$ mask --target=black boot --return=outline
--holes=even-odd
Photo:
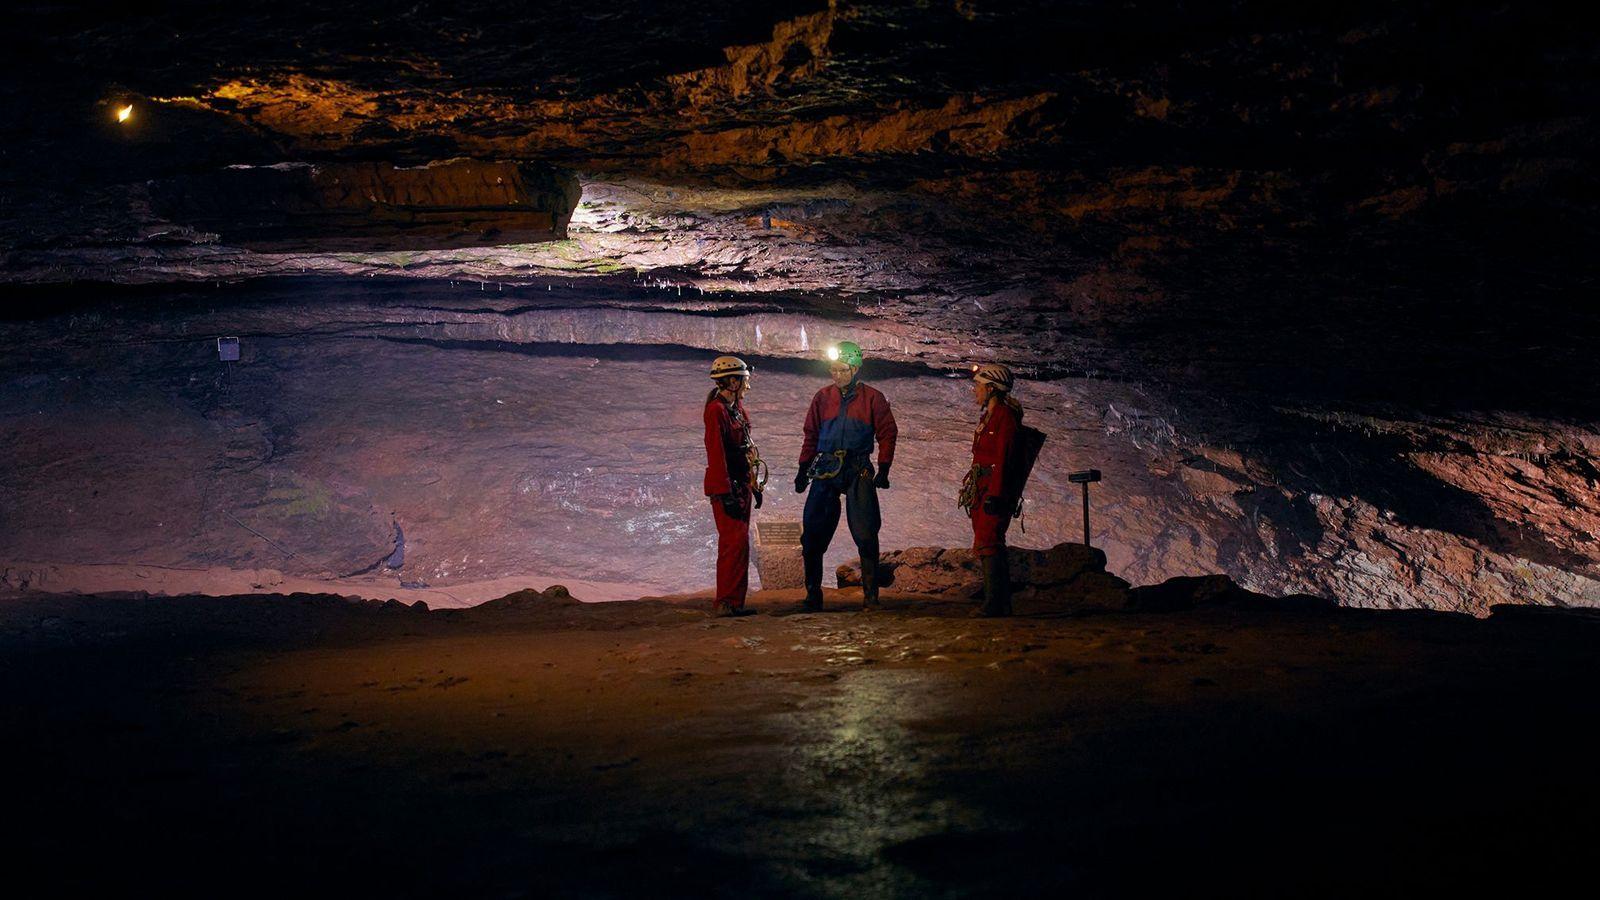
[[[996,595],[998,600],[999,615],[1006,616],[1011,616],[1013,612],[1011,600],[1011,589],[1008,551],[1003,546],[999,553],[992,557],[993,563]]]
[[[995,555],[980,557],[984,599],[983,604],[973,615],[984,617],[1003,617],[1011,615],[1009,575],[1008,561],[1004,550]]]
[[[802,610],[808,612],[820,611],[823,607],[823,598],[821,586],[823,561],[821,555],[803,554],[806,595],[802,605]]]
[[[866,554],[861,557],[861,568],[863,591],[863,610],[869,610],[881,609],[878,593],[878,565],[879,561],[876,554]]]

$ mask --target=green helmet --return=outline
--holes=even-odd
[[[858,344],[848,341],[842,341],[837,344],[829,347],[827,351],[827,356],[830,361],[840,361],[852,367],[859,368],[863,363],[863,354]]]

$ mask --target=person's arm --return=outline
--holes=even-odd
[[[993,438],[997,458],[990,476],[995,496],[1002,497],[1008,509],[1015,504],[1017,498],[1006,496],[1007,484],[1006,480],[1013,462],[1018,436],[1018,419],[1013,410],[1000,401],[1000,408],[996,409],[991,417],[994,433]]]
[[[878,448],[878,468],[885,471],[889,468],[893,460],[898,433],[897,425],[888,401],[880,392],[874,396],[873,421]]]
[[[725,431],[732,423],[721,402],[706,404],[704,415],[707,468],[705,478],[705,494],[709,497],[733,493],[728,471],[725,446]]]
[[[808,409],[803,426],[803,438],[798,465],[799,472],[805,472],[816,454],[821,420],[821,405],[824,391],[819,391],[814,397]]]

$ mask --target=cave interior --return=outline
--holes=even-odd
[[[42,823],[58,821],[63,797],[105,814],[93,830],[143,821],[133,807],[197,838],[188,808],[163,791],[191,797],[200,785],[265,810],[247,831],[279,855],[328,853],[317,840],[283,837],[297,822],[364,828],[357,806],[385,810],[383,841],[439,839],[474,862],[423,873],[391,859],[381,883],[398,895],[718,895],[735,887],[785,895],[974,896],[1071,888],[1116,896],[1137,842],[1176,847],[1174,833],[1207,816],[1228,824],[1185,850],[1185,863],[1218,879],[1187,885],[1201,893],[1348,885],[1308,862],[1287,835],[1246,825],[1222,794],[1160,807],[1171,761],[1153,751],[1120,770],[1072,739],[1080,725],[1121,752],[1152,735],[1180,745],[1227,722],[1340,774],[1267,766],[1243,807],[1288,821],[1304,809],[1269,800],[1284,784],[1332,804],[1346,789],[1379,809],[1408,791],[1410,769],[1383,768],[1375,734],[1403,753],[1435,754],[1368,872],[1398,870],[1400,841],[1426,832],[1426,846],[1461,856],[1449,877],[1464,885],[1484,874],[1483,829],[1560,829],[1563,841],[1589,835],[1542,780],[1532,796],[1496,780],[1466,812],[1451,782],[1499,753],[1507,765],[1579,757],[1579,722],[1592,719],[1593,618],[1600,605],[1600,34],[1547,2],[25,3],[15,10],[0,92],[0,598],[10,696],[32,692],[39,671],[62,679],[19,705],[17,756],[64,754],[30,795]],[[780,821],[811,822],[812,808],[733,812],[754,784],[735,772],[691,819],[736,824],[766,853],[705,849],[671,823],[668,800],[689,775],[627,761],[626,728],[550,740],[617,770],[578,766],[587,788],[545,786],[513,802],[438,760],[460,749],[425,708],[363,751],[406,737],[446,782],[408,785],[475,823],[449,838],[415,833],[436,820],[382,793],[397,757],[353,776],[352,800],[326,810],[309,799],[336,778],[320,761],[285,762],[304,728],[220,714],[193,735],[181,707],[138,691],[149,658],[175,684],[196,671],[168,657],[231,655],[232,696],[281,699],[306,688],[263,661],[294,643],[261,597],[324,594],[462,615],[523,588],[561,584],[583,602],[701,594],[714,580],[716,534],[701,486],[706,365],[733,352],[755,366],[747,402],[772,479],[762,520],[798,521],[802,499],[790,490],[807,402],[827,380],[825,348],[854,340],[867,356],[862,376],[891,399],[901,429],[893,487],[882,494],[884,549],[965,547],[971,532],[956,502],[975,420],[967,374],[974,363],[1005,362],[1030,423],[1049,434],[1014,541],[1028,548],[1082,541],[1081,491],[1068,474],[1095,467],[1091,541],[1128,586],[1224,575],[1237,590],[1322,599],[1357,618],[1336,642],[1320,626],[1219,621],[1184,647],[1235,642],[1282,679],[1268,726],[1233,694],[1209,718],[1132,669],[1105,662],[1092,696],[1144,698],[1144,713],[1024,706],[1010,751],[906,737],[905,721],[962,720],[971,710],[886,668],[830,683],[833,742],[806,759],[816,791],[831,771],[872,765],[887,747],[945,756],[871,781],[860,800],[928,828],[885,827],[845,798],[807,850],[784,844]],[[63,775],[87,732],[127,745],[133,787],[112,788]],[[486,649],[504,637],[477,618],[417,624],[418,633],[461,643],[485,680],[526,675]],[[668,628],[650,605],[572,626],[568,607],[514,628],[573,628],[601,659],[611,630]],[[1025,809],[1010,821],[936,807],[975,752],[986,788]],[[1049,802],[1080,803],[1123,828],[1115,839],[1029,806],[1018,774],[1065,766],[1040,789]],[[596,816],[625,817],[636,788],[651,799],[630,838],[588,832],[598,819],[549,808],[593,794]],[[306,631],[334,650],[409,632],[335,617]],[[1218,865],[1224,841],[1253,840],[1275,849],[1253,881]],[[240,620],[206,606],[143,614],[151,598],[250,595]],[[1437,665],[1381,715],[1357,699],[1422,665]],[[1344,842],[1372,823],[1353,811],[1313,828],[1307,840]],[[793,640],[833,647],[830,665],[873,643],[814,630]],[[1141,819],[1096,793],[1092,775],[1161,811]],[[272,791],[217,772],[230,753],[263,768]],[[1054,833],[1095,849],[1039,869]],[[210,876],[257,858],[236,845],[194,869]],[[174,762],[154,735],[187,734],[207,749]],[[1232,772],[1224,744],[1204,744],[1198,773]],[[731,881],[700,881],[681,856],[727,866]],[[1027,684],[1057,691],[1074,670],[1069,658]],[[778,717],[806,701],[732,695]],[[1395,710],[1447,709],[1431,734]],[[1271,632],[1304,650],[1293,665],[1272,658]],[[1360,675],[1296,675],[1360,656]],[[364,666],[424,665],[377,649]],[[835,539],[828,571],[855,556],[849,539]],[[511,718],[537,731],[591,720]],[[553,873],[537,890],[512,858]],[[107,650],[101,675],[68,663]],[[1563,803],[1598,795],[1591,775]],[[1450,760],[1444,741],[1485,745]],[[535,841],[520,817],[550,817]]]

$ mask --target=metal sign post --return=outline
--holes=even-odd
[[[225,378],[222,387],[224,393],[231,393],[231,373],[232,363],[239,361],[240,357],[240,342],[238,337],[233,336],[218,337],[216,343],[219,359],[223,362]]]
[[[1082,490],[1084,543],[1086,547],[1091,546],[1090,527],[1090,516],[1089,483],[1102,481],[1102,473],[1097,468],[1071,473],[1068,477],[1069,483],[1081,484]]]

